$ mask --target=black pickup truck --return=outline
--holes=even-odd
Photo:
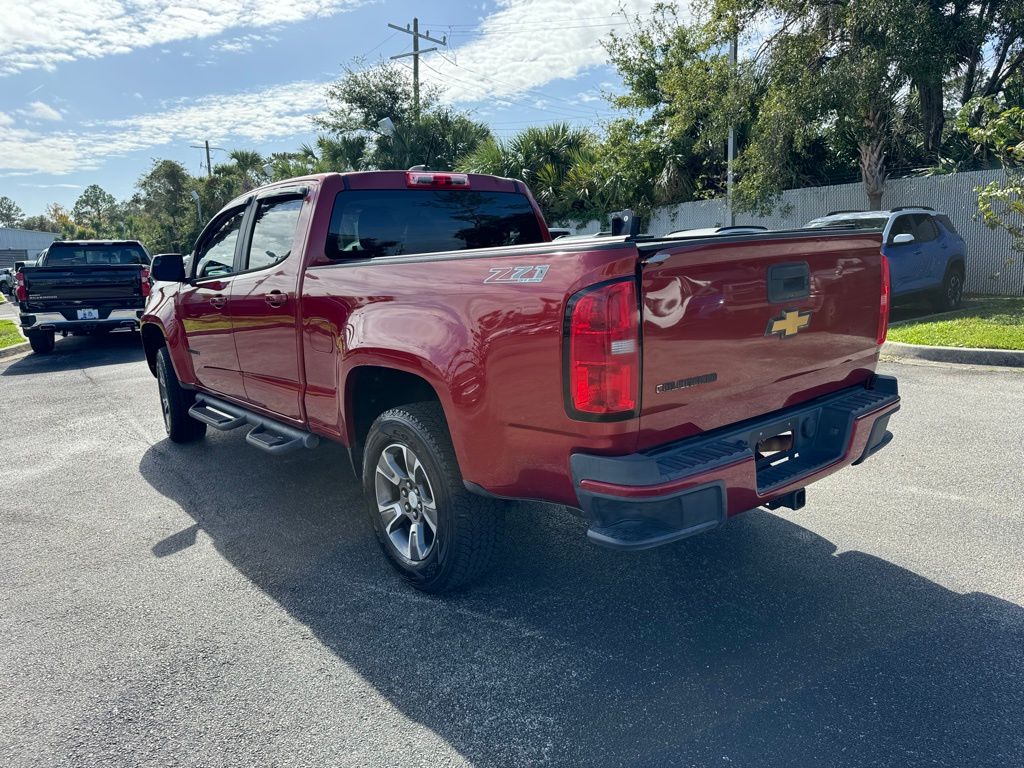
[[[53,351],[56,333],[77,335],[98,334],[121,329],[137,330],[150,287],[150,255],[138,240],[106,241],[56,241],[40,254],[34,266],[24,266],[15,275],[22,328],[36,354]]]

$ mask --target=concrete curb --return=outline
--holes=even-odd
[[[965,348],[918,345],[887,341],[881,348],[881,354],[895,357],[912,358],[938,362],[1011,367],[1024,367],[1024,350],[1009,350],[978,348]]]
[[[28,342],[23,342],[1,349],[0,350],[0,360],[17,355],[21,353],[29,350],[30,346]]]
[[[0,360],[20,354],[29,350],[30,346],[26,338],[25,341],[0,349]],[[15,322],[15,326],[24,340],[25,336],[17,322]],[[13,320],[17,318],[9,318]]]

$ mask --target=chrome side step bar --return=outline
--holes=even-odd
[[[319,443],[319,438],[311,433],[273,420],[241,407],[203,393],[197,393],[195,404],[189,409],[189,415],[199,421],[221,431],[229,431],[248,424],[253,427],[246,436],[247,443],[276,456],[302,448],[315,448]]]

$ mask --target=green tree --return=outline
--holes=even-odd
[[[407,69],[391,62],[385,62],[366,68],[362,60],[356,59],[345,67],[343,76],[328,88],[326,94],[327,108],[324,114],[314,118],[314,124],[332,136],[342,136],[359,132],[365,132],[378,136],[382,135],[379,122],[387,117],[397,125],[416,121],[413,106],[413,84]],[[420,112],[425,115],[435,108],[439,100],[438,88],[428,85],[421,88],[420,99]]]
[[[1008,106],[990,96],[969,101],[958,114],[957,123],[979,147],[996,155],[1007,172],[1007,180],[1003,183],[993,182],[977,190],[979,211],[985,223],[990,227],[1005,229],[1013,237],[1017,250],[1024,251],[1024,106]]]
[[[611,200],[647,213],[653,206],[713,196],[724,191],[725,161],[725,139],[730,121],[741,122],[749,117],[753,79],[731,77],[726,51],[719,44],[720,31],[708,25],[685,25],[673,5],[660,5],[648,18],[636,18],[631,35],[611,35],[606,44],[610,59],[622,78],[625,91],[610,98],[613,105],[627,114],[609,123],[601,157],[603,181],[598,184]]]
[[[7,227],[13,227],[17,226],[19,221],[24,218],[24,213],[20,207],[10,198],[6,196],[0,196],[0,226]]]
[[[459,157],[469,153],[491,135],[486,125],[473,120],[465,113],[440,105],[438,89],[429,85],[421,88],[419,114],[414,111],[412,82],[407,69],[388,62],[360,70],[358,60],[346,68],[343,77],[327,90],[327,111],[313,122],[327,134],[318,141],[313,165],[325,170],[402,169],[421,164],[437,170],[452,170]],[[390,121],[390,126],[380,125],[386,119]]]
[[[166,252],[185,252],[189,250],[202,224],[198,219],[196,209],[190,193],[196,188],[196,182],[181,163],[169,160],[159,160],[137,181],[137,193],[129,203],[138,216],[137,236],[153,253]]]
[[[24,229],[43,232],[58,233],[59,229],[57,223],[45,215],[35,215],[31,216],[27,216],[21,219],[17,226]]]
[[[807,3],[790,0],[706,0],[692,21],[683,23],[674,5],[661,6],[649,19],[637,19],[629,35],[611,37],[607,48],[629,91],[615,103],[663,126],[663,136],[645,130],[647,140],[662,140],[667,155],[681,149],[704,157],[703,167],[689,160],[685,163],[696,197],[714,176],[721,178],[721,155],[730,123],[738,128],[736,204],[741,208],[763,210],[773,206],[781,189],[798,185],[830,166],[837,170],[856,162],[870,207],[879,208],[887,175],[894,162],[934,162],[944,133],[945,96],[958,82],[967,94],[977,87],[1003,89],[1024,58],[1021,46],[1020,6],[1018,0],[994,0],[979,5],[923,3],[919,0],[861,0],[849,3]],[[729,65],[727,50],[734,35],[748,52],[734,69]],[[1006,54],[989,61],[981,52],[993,46]]]
[[[52,203],[47,206],[45,216],[56,225],[55,231],[59,233],[62,239],[91,239],[97,236],[92,229],[81,225],[76,222],[70,212],[58,203]]]
[[[123,236],[121,231],[118,202],[114,196],[105,191],[99,185],[93,184],[85,188],[72,207],[71,215],[76,225],[84,229],[91,230],[98,237],[119,237]]]

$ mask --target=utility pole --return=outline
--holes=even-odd
[[[228,151],[223,148],[217,147],[211,147],[209,141],[205,140],[203,145],[190,145],[192,148],[203,149],[205,148],[206,166],[208,173],[208,177],[212,177],[211,149],[223,151]]]
[[[730,120],[728,136],[727,153],[727,203],[729,215],[729,226],[735,226],[735,215],[733,201],[734,169],[735,143],[735,127]],[[737,66],[738,33],[734,30],[730,40],[729,56],[732,84],[731,90],[735,93],[735,81]]]
[[[418,119],[420,110],[419,65],[419,55],[438,50],[436,46],[428,49],[420,50],[419,45],[420,38],[447,47],[446,36],[439,40],[430,36],[429,29],[424,35],[419,32],[418,18],[414,18],[411,28],[407,25],[402,27],[389,23],[387,27],[412,35],[413,39],[413,51],[391,57],[392,60],[413,56],[413,62],[414,117]]]

